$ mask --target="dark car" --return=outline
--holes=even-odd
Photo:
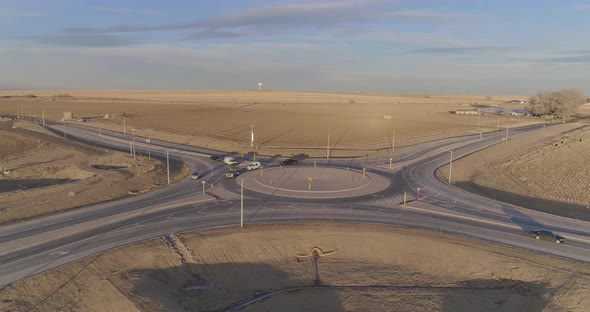
[[[233,169],[231,169],[231,170],[227,172],[225,176],[226,176],[226,178],[230,179],[235,178],[240,175],[240,171]]]
[[[536,230],[531,232],[531,236],[538,240],[542,239],[545,240],[552,241],[558,244],[563,243],[565,243],[565,238],[557,234],[547,230]]]
[[[297,165],[298,161],[295,159],[287,159],[282,161],[279,163],[283,166]]]
[[[217,155],[213,155],[209,157],[211,158],[210,159],[214,161],[221,161],[223,160],[223,156]]]

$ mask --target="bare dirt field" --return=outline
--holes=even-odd
[[[390,151],[394,134],[396,148],[449,136],[496,129],[499,121],[500,127],[528,124],[538,121],[533,119],[491,115],[475,116],[450,114],[450,111],[476,109],[472,104],[499,106],[507,108],[524,108],[523,104],[507,104],[506,100],[521,99],[525,97],[497,96],[489,100],[486,96],[470,95],[414,95],[348,94],[260,91],[104,91],[62,90],[56,91],[30,90],[0,91],[0,114],[20,115],[23,108],[26,114],[41,117],[43,110],[47,119],[59,120],[65,111],[74,113],[74,117],[88,118],[87,125],[123,132],[123,114],[125,118],[126,131],[136,128],[136,135],[231,152],[250,152],[251,128],[253,124],[255,135],[255,148],[259,154],[274,155],[278,154],[287,155],[305,153],[311,156],[325,156],[328,137],[332,156],[363,156],[367,154],[386,153]],[[102,118],[108,114],[110,119]]]
[[[550,127],[514,138],[505,143],[500,144],[453,162],[453,184],[488,197],[521,205],[538,210],[579,219],[590,220],[590,192],[590,138],[590,126],[585,123],[571,123]],[[448,166],[444,166],[440,171],[443,176],[448,177]],[[564,135],[560,134],[567,131]]]
[[[353,223],[306,222],[252,225],[242,230],[235,228],[223,228],[188,233],[155,239],[113,250],[62,266],[14,283],[0,290],[0,311],[218,311],[242,308],[246,311],[558,311],[590,311],[590,268],[586,265],[471,239],[422,230]]]
[[[158,188],[166,184],[165,166],[160,160],[139,158],[134,161],[128,154],[91,147],[58,138],[35,124],[23,129],[11,129],[12,122],[0,123],[0,169],[8,171],[0,175],[0,224],[11,222],[99,202],[141,193]],[[179,178],[188,174],[188,168],[173,161],[171,172]]]

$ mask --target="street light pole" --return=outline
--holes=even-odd
[[[328,135],[327,146],[327,154],[326,158],[329,159],[330,147],[330,135]]]
[[[392,134],[392,153],[394,152],[395,148],[395,129]]]
[[[242,227],[244,226],[243,215],[243,207],[244,203],[243,192],[244,188],[243,181],[243,177],[241,180],[241,208],[240,213],[241,217],[240,222],[240,226]]]
[[[452,165],[453,159],[453,151],[449,151],[450,153],[450,159],[449,170],[449,174],[448,183],[451,184]]]
[[[42,111],[42,122],[44,128],[45,126],[45,124],[44,111]]]
[[[168,184],[170,184],[170,177],[169,160],[169,153],[168,149],[166,149],[167,165],[167,176]]]
[[[509,129],[507,126],[506,131],[506,143],[508,141],[508,137]]]

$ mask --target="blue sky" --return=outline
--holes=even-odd
[[[21,88],[64,88],[238,90],[255,89],[260,80],[266,89],[298,91],[416,93],[530,94],[547,89],[578,88],[590,94],[590,40],[590,0],[521,0],[447,0],[431,1],[421,0],[295,1],[229,0],[207,1],[164,1],[0,0],[0,89]]]

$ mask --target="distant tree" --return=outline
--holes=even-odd
[[[532,97],[528,100],[527,110],[528,110],[537,115],[555,115],[563,117],[565,119],[569,118],[575,111],[576,107],[584,103],[585,99],[584,95],[580,90],[572,89],[564,89],[566,90],[554,91],[543,91]]]

